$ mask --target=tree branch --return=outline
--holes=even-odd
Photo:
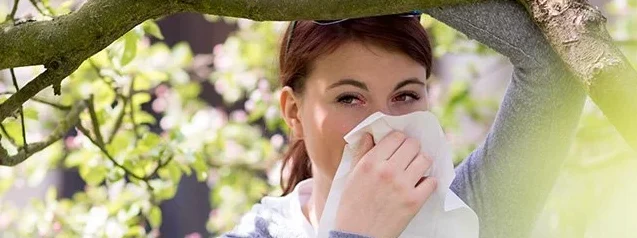
[[[60,121],[58,125],[45,140],[41,142],[33,143],[29,144],[29,151],[19,150],[17,154],[9,156],[7,150],[0,145],[0,165],[7,166],[13,166],[20,163],[25,160],[32,155],[40,151],[59,140],[63,138],[69,130],[79,122],[79,114],[86,108],[86,104],[82,101],[80,101],[72,107],[72,108],[63,120]]]
[[[54,85],[54,90],[58,95],[60,90],[56,85],[59,85],[63,79],[75,70],[79,66],[78,62],[73,64],[67,64],[61,67],[55,67],[59,65],[52,66],[25,85],[22,89],[17,92],[0,105],[0,122],[4,121],[5,118],[11,115],[22,106],[22,104],[34,96],[48,86]]]
[[[478,0],[437,0],[433,1],[411,0],[404,0],[397,4],[388,4],[384,0],[333,1],[262,0],[230,0],[220,1],[198,0],[92,0],[86,2],[77,12],[57,17],[50,21],[29,22],[15,26],[10,26],[0,29],[0,69],[23,66],[48,64],[55,61],[63,63],[68,60],[81,62],[104,48],[134,27],[146,20],[165,16],[180,12],[195,12],[207,14],[247,18],[261,21],[268,20],[321,19],[329,19],[398,13],[417,9],[480,1]]]
[[[637,150],[637,102],[637,73],[619,49],[613,42],[605,27],[606,19],[599,10],[592,6],[585,0],[548,1],[544,0],[519,0],[527,9],[554,49],[574,74],[579,78],[590,97],[633,149]]]

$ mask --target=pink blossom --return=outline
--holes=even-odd
[[[198,232],[194,232],[189,234],[188,234],[183,237],[185,238],[202,238],[202,237]]]
[[[167,103],[168,104],[166,100],[162,98],[158,98],[152,102],[152,110],[155,112],[160,113],[165,111],[167,107]]]
[[[232,121],[241,122],[247,122],[248,117],[246,112],[243,110],[236,110],[232,112],[230,116]]]
[[[228,86],[225,80],[219,79],[220,80],[216,80],[214,83],[215,90],[220,94],[222,94],[227,90]]]
[[[270,142],[275,149],[280,149],[284,142],[284,137],[279,134],[275,134],[270,138]]]

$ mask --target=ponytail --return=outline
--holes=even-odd
[[[281,169],[281,176],[280,181],[283,192],[282,197],[292,192],[298,183],[304,180],[312,177],[311,162],[306,150],[305,145],[303,140],[296,140],[285,154],[283,158],[283,161]],[[287,174],[283,171],[289,171],[289,175],[286,180],[285,178]],[[289,166],[291,166],[289,170],[285,170]]]

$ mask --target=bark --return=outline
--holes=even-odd
[[[637,92],[637,73],[613,42],[605,27],[606,19],[601,12],[584,0],[521,0],[554,49],[571,70],[580,80],[590,97],[633,149],[637,150]]]

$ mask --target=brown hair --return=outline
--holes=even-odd
[[[329,25],[320,25],[310,21],[297,21],[295,27],[291,23],[283,37],[279,60],[280,80],[282,85],[291,87],[295,93],[300,94],[304,91],[305,78],[310,72],[313,62],[321,55],[331,53],[344,43],[350,41],[356,41],[376,45],[389,50],[393,50],[404,53],[422,65],[426,68],[426,78],[430,75],[432,60],[431,48],[426,32],[416,17],[407,17],[396,15],[382,16],[351,19]],[[292,138],[291,146],[283,158],[283,165],[281,169],[281,185],[283,189],[283,195],[289,194],[300,181],[312,177],[311,162],[306,150],[304,141]],[[287,179],[284,171],[289,171]]]

